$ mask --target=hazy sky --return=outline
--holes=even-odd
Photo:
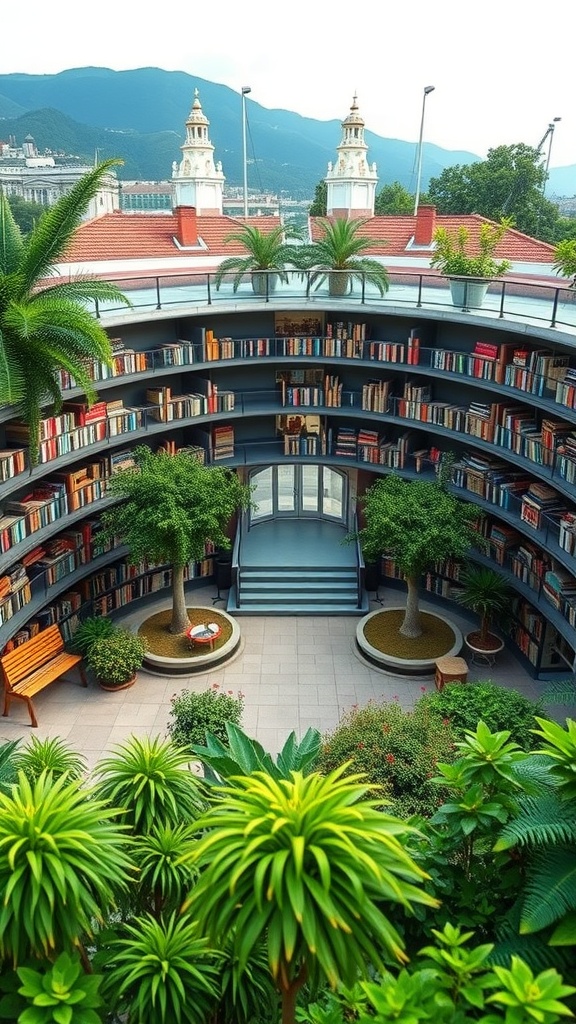
[[[561,117],[553,138],[551,166],[576,164],[576,105],[574,101],[574,0],[551,0],[550,6],[519,0],[399,0],[366,0],[350,4],[323,0],[250,0],[249,4],[233,0],[172,0],[164,5],[126,0],[102,0],[85,8],[76,0],[61,0],[55,5],[39,0],[23,3],[8,3],[3,18],[2,72],[49,73],[90,65],[121,70],[150,66],[183,71],[239,90],[244,84],[252,87],[251,97],[265,107],[287,109],[318,119],[344,119],[355,91],[367,128],[385,137],[416,141],[419,133],[424,85],[436,86],[426,100],[425,139],[446,148],[467,150],[484,157],[491,146],[521,142],[537,146],[552,118]]]

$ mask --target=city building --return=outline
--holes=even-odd
[[[501,624],[513,652],[536,677],[562,674],[576,662],[576,310],[572,294],[551,276],[551,247],[508,230],[497,255],[512,259],[514,272],[493,285],[484,308],[465,309],[452,306],[446,281],[429,270],[434,225],[463,223],[477,233],[482,218],[440,218],[432,208],[420,208],[417,217],[373,217],[366,229],[383,242],[378,256],[389,268],[391,286],[384,299],[366,286],[336,299],[298,274],[265,296],[254,294],[248,278],[235,292],[228,282],[216,289],[213,272],[224,257],[243,251],[225,237],[241,223],[221,213],[223,171],[214,160],[205,118],[196,95],[180,163],[174,168],[175,206],[170,212],[107,214],[81,226],[57,274],[95,273],[119,280],[133,302],[130,310],[97,309],[114,345],[113,367],[92,366],[99,393],[97,414],[81,407],[82,395],[63,370],[60,383],[66,397],[77,403],[71,419],[55,419],[47,409],[39,466],[28,468],[25,431],[10,408],[1,409],[0,494],[8,523],[0,521],[0,566],[12,588],[0,602],[0,648],[30,630],[59,620],[67,630],[81,611],[114,612],[164,587],[167,577],[163,567],[147,566],[132,574],[123,551],[98,549],[98,516],[109,475],[129,463],[134,444],[189,449],[208,462],[232,468],[253,487],[254,505],[240,521],[235,539],[229,609],[239,614],[364,614],[366,603],[364,565],[357,545],[340,543],[358,524],[358,498],[381,473],[433,479],[444,454],[454,460],[450,487],[478,507],[481,548],[471,556],[505,574],[515,594],[508,623]],[[359,162],[333,185],[332,208],[364,216],[376,181],[358,133],[363,127],[355,102],[342,130],[358,144]],[[441,602],[451,602],[458,588],[459,566],[439,564],[422,581],[424,590]],[[191,583],[213,572],[208,550],[205,559],[188,567]],[[387,587],[397,585],[397,568],[384,558],[379,569]],[[277,225],[278,217],[250,219],[250,223]],[[61,536],[77,541],[58,552]],[[364,193],[354,186],[362,180],[370,186]],[[337,206],[340,184],[347,199]]]

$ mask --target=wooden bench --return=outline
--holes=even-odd
[[[15,698],[23,700],[27,703],[32,727],[37,727],[38,724],[31,698],[70,669],[78,666],[83,685],[87,687],[87,680],[81,663],[82,655],[67,653],[64,649],[64,642],[58,625],[54,624],[0,658],[5,691],[3,716],[8,716],[11,700]]]

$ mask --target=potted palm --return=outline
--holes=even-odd
[[[458,602],[480,616],[480,628],[470,632],[465,637],[465,643],[472,652],[473,659],[492,664],[494,657],[504,646],[502,638],[492,631],[492,624],[495,617],[504,615],[509,606],[511,595],[507,581],[502,575],[492,568],[479,565],[468,565],[461,574],[459,581],[463,586],[457,597]]]
[[[91,645],[86,656],[86,663],[96,677],[100,686],[106,690],[113,690],[124,689],[130,686],[135,682],[137,670],[142,666],[147,647],[144,638],[116,626],[111,633]]]
[[[442,274],[450,279],[450,285],[453,304],[464,308],[481,306],[487,291],[491,279],[501,276],[510,268],[511,264],[507,259],[497,260],[494,256],[495,250],[506,232],[512,225],[510,219],[502,219],[499,224],[486,222],[481,225],[476,254],[472,255],[470,251],[470,230],[462,224],[454,233],[443,227],[439,227],[434,234],[435,249],[430,262],[431,267],[439,269]]]
[[[359,218],[353,219],[337,218],[333,220],[324,220],[320,222],[323,236],[320,240],[303,247],[299,252],[299,264],[302,269],[311,271],[310,282],[318,287],[328,278],[329,294],[333,296],[344,296],[355,279],[369,283],[375,286],[382,297],[388,289],[389,285],[387,270],[377,260],[363,255],[370,249],[379,244],[376,240],[370,238],[360,233],[363,226],[369,222],[369,218]]]
[[[227,275],[233,273],[233,291],[236,292],[241,282],[247,275],[251,275],[253,291],[258,295],[266,295],[274,290],[279,280],[286,284],[288,277],[286,267],[297,260],[297,248],[285,242],[287,237],[295,239],[299,237],[296,233],[279,225],[268,231],[262,231],[257,227],[244,223],[238,230],[227,235],[224,242],[236,241],[246,249],[246,255],[231,256],[224,260],[216,272],[216,288],[220,288],[222,282]]]

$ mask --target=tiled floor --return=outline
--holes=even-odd
[[[355,653],[356,617],[277,617],[243,616],[239,618],[242,636],[241,651],[229,664],[192,677],[157,677],[142,671],[134,687],[115,693],[103,692],[94,682],[86,689],[71,682],[59,681],[37,696],[35,703],[39,725],[37,730],[30,729],[25,705],[13,701],[10,718],[0,718],[0,739],[58,736],[86,757],[89,766],[132,734],[166,734],[171,696],[186,686],[199,692],[217,683],[226,690],[240,691],[246,696],[242,727],[275,754],[292,729],[300,736],[310,725],[324,732],[334,729],[343,713],[356,704],[397,698],[404,707],[410,707],[425,688],[433,688],[433,676],[406,678],[388,674],[364,664]],[[503,651],[493,669],[470,668],[469,679],[490,679],[536,698],[546,685],[530,678],[508,651]],[[166,595],[154,604],[126,615],[122,621],[134,627],[143,616],[170,605]],[[190,594],[190,604],[211,606],[216,588],[208,586]],[[576,710],[571,708],[547,709],[561,721]],[[454,614],[454,620],[466,632],[471,623]],[[398,604],[398,591],[390,591],[387,596],[388,604]],[[435,609],[424,601],[423,608]]]

